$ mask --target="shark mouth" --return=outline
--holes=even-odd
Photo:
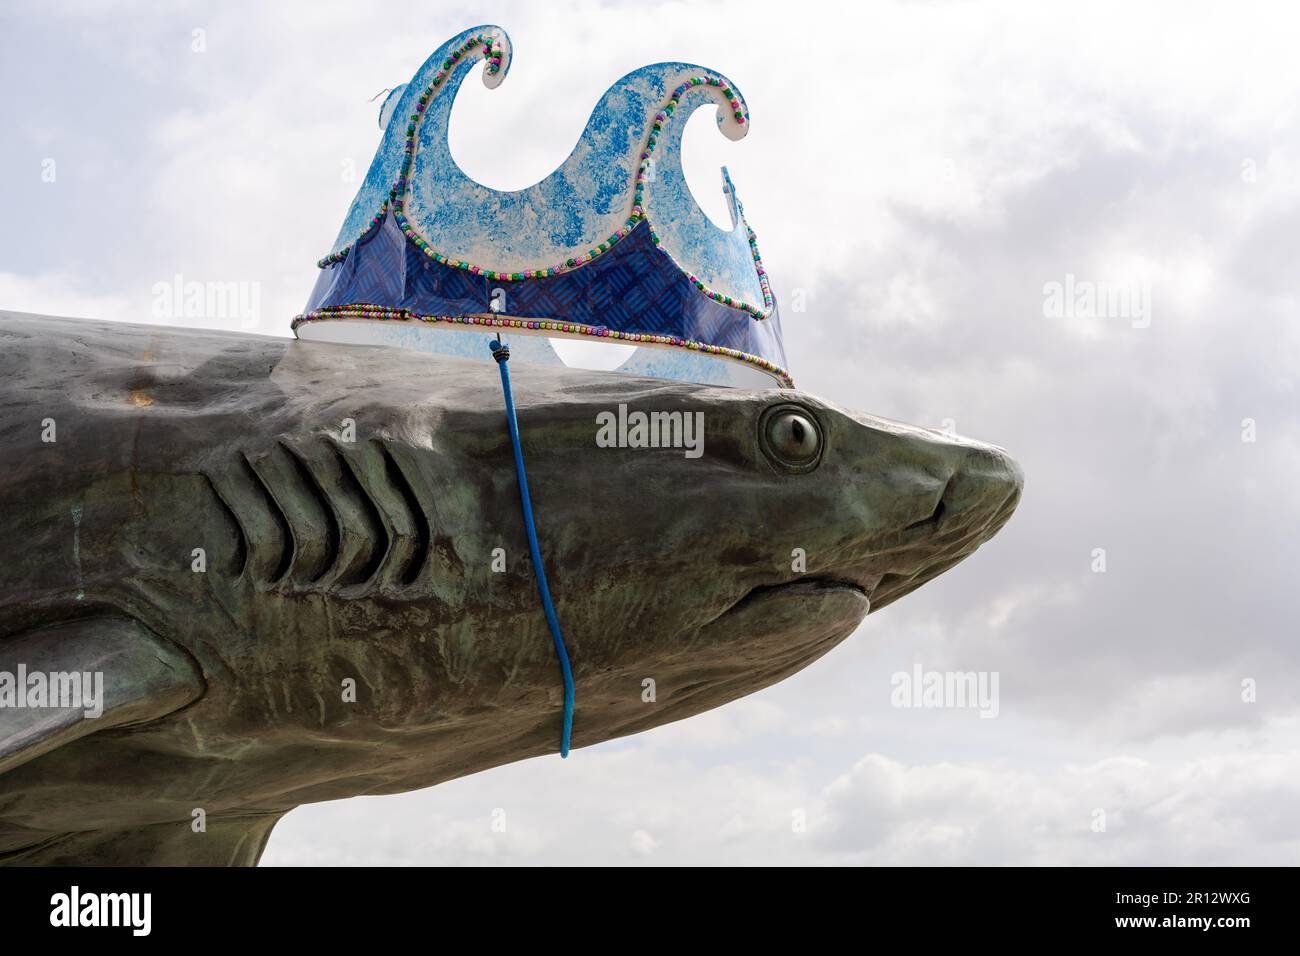
[[[706,697],[717,705],[785,679],[817,660],[856,631],[872,606],[866,588],[854,582],[826,577],[811,577],[786,583],[754,587],[692,635],[689,672],[680,675],[689,685],[705,689],[691,696],[693,713],[703,710]]]
[[[819,599],[838,594],[844,595],[851,601],[855,598],[861,602],[863,616],[869,611],[871,606],[868,592],[864,587],[854,582],[825,577],[810,577],[796,581],[773,585],[761,585],[753,588],[714,620],[747,610],[756,605],[763,605],[775,600]]]

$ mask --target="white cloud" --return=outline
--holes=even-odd
[[[278,826],[264,861],[269,865],[302,863],[484,865],[549,863],[802,864],[1089,865],[1286,864],[1294,861],[1300,839],[1291,809],[1300,795],[1300,751],[1215,754],[1160,762],[1119,755],[1083,765],[1054,763],[1044,768],[1017,767],[1001,760],[911,764],[873,752],[821,785],[811,769],[717,763],[685,773],[682,761],[640,748],[581,751],[562,768],[555,760],[533,761],[455,782],[421,793],[299,808]],[[508,827],[494,833],[491,813],[495,802],[504,804]],[[657,780],[673,780],[672,797],[666,801]]]
[[[111,294],[99,294],[86,290],[83,283],[76,276],[65,273],[44,273],[29,275],[0,272],[0,307],[10,311],[73,317],[90,317],[123,321],[132,319],[125,297]]]

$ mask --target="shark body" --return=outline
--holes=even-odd
[[[0,313],[0,673],[103,673],[102,716],[87,718],[82,709],[0,707],[0,863],[256,863],[279,817],[301,803],[411,790],[558,749],[562,686],[530,566],[497,370],[487,364],[380,348]],[[1020,496],[1021,471],[1000,448],[845,411],[795,390],[748,391],[522,365],[511,368],[542,551],[578,682],[574,748],[689,717],[773,684],[820,658],[878,610],[961,561],[1007,522]],[[599,424],[622,407],[702,422],[702,454],[597,443]]]

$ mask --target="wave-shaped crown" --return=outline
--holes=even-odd
[[[629,73],[603,93],[569,159],[543,180],[523,190],[501,192],[476,183],[460,170],[448,146],[449,117],[456,90],[480,59],[484,84],[495,89],[510,71],[510,40],[499,27],[485,26],[466,31],[439,47],[409,82],[393,90],[380,108],[382,141],[331,250],[318,264],[322,270],[305,314],[294,321],[303,337],[357,339],[355,334],[328,334],[319,320],[370,321],[376,318],[457,328],[491,325],[544,336],[596,336],[650,347],[677,346],[679,354],[638,354],[621,367],[625,371],[731,384],[771,380],[789,385],[775,304],[755,241],[725,168],[721,171],[733,228],[721,230],[708,219],[689,192],[681,164],[681,136],[688,117],[698,109],[714,104],[722,133],[736,141],[749,132],[749,110],[737,86],[713,70],[681,62],[654,64]],[[465,341],[449,349],[446,337],[392,332],[389,341],[439,351],[467,351]],[[702,362],[690,353],[733,361]]]

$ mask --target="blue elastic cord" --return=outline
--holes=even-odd
[[[561,744],[561,757],[568,757],[574,711],[575,690],[569,658],[551,597],[541,557],[525,470],[508,369],[509,349],[498,340],[493,340],[489,346],[500,370],[508,425],[513,448],[524,521],[538,589],[562,671],[564,687],[564,708]]]

